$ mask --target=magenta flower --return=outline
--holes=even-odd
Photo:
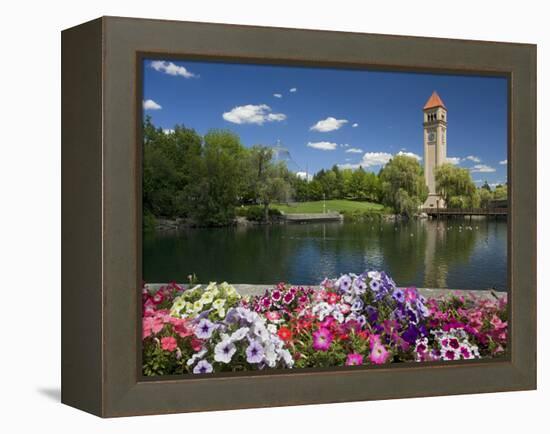
[[[272,291],[271,296],[272,300],[276,302],[280,301],[282,297],[282,294],[280,290],[276,289],[277,290]]]
[[[283,297],[283,302],[286,304],[291,304],[295,297],[295,295],[293,292],[289,291]]]
[[[263,297],[261,301],[262,306],[264,309],[268,309],[271,305],[271,299],[268,297]]]
[[[320,351],[327,351],[329,348],[333,340],[333,334],[327,328],[321,328],[313,333],[313,349]]]
[[[347,366],[351,366],[362,365],[363,363],[363,357],[361,354],[355,353],[351,353],[347,355],[347,358],[345,364]]]

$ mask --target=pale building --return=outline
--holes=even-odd
[[[445,204],[443,198],[436,193],[435,172],[436,167],[447,161],[447,142],[446,138],[447,130],[447,109],[435,90],[426,103],[423,109],[424,117],[423,125],[424,129],[424,168],[426,184],[428,188],[429,194],[423,206],[425,208],[444,208]]]

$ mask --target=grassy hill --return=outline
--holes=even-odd
[[[326,211],[339,212],[352,212],[356,211],[365,212],[380,212],[384,209],[383,205],[370,202],[363,202],[347,200],[326,200]],[[323,213],[323,201],[312,201],[310,202],[305,202],[295,203],[291,205],[284,205],[274,204],[270,206],[275,208],[285,213]]]

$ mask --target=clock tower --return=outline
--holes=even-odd
[[[444,200],[436,193],[435,172],[436,167],[446,162],[447,156],[447,143],[446,139],[447,129],[447,109],[435,90],[426,103],[423,109],[423,113],[424,119],[423,123],[424,133],[424,167],[425,179],[429,194],[423,206],[425,208],[445,208]]]

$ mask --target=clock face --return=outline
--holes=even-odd
[[[432,142],[433,141],[434,141],[436,136],[434,132],[430,132],[428,135],[428,141]]]

